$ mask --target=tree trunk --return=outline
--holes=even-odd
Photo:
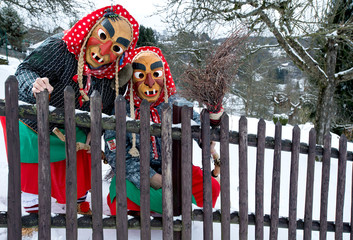
[[[323,139],[324,135],[330,132],[331,122],[334,115],[334,94],[336,87],[335,77],[334,77],[336,65],[337,55],[337,44],[333,38],[328,38],[328,46],[326,67],[327,79],[321,79],[319,82],[319,93],[316,113],[315,120],[315,129],[317,133],[317,144],[323,145]]]
[[[328,86],[326,87],[320,87],[317,105],[315,120],[315,128],[317,135],[317,139],[316,137],[317,144],[323,145],[323,136],[330,131],[331,119],[333,107],[333,95],[335,87],[333,86]]]

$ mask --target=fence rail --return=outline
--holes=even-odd
[[[20,101],[18,107],[18,114],[19,118],[37,120],[36,108],[35,104],[29,104]],[[65,112],[61,109],[54,109],[49,112],[49,122],[51,123],[65,125]],[[90,128],[91,126],[89,113],[80,111],[75,113],[75,122],[78,127]],[[115,117],[102,114],[102,129],[107,130],[115,130]],[[126,131],[133,133],[139,133],[140,121],[126,120]],[[150,134],[153,136],[161,137],[161,124],[153,123],[150,127]],[[248,142],[248,147],[257,147],[259,143],[257,134],[247,134]],[[229,131],[229,143],[239,145],[239,132],[235,131]],[[292,152],[292,141],[285,139],[281,141],[281,151]],[[193,139],[201,139],[201,130],[200,126],[191,126],[191,134]],[[274,149],[275,145],[274,138],[267,136],[264,140],[264,145],[266,149]],[[172,127],[172,140],[181,140],[181,127]],[[210,129],[210,139],[214,141],[220,141],[220,129]],[[308,155],[309,150],[309,144],[301,142],[300,144],[299,153]],[[315,155],[321,157],[324,153],[324,147],[320,145],[315,145]],[[6,116],[5,112],[6,108],[4,99],[0,99],[0,116]],[[332,158],[338,158],[339,154],[338,148],[330,147],[331,154],[329,156]],[[347,161],[353,161],[353,151],[347,151]]]
[[[21,239],[21,227],[38,227],[39,239],[50,239],[50,227],[66,228],[66,239],[77,239],[77,228],[93,228],[92,239],[103,239],[103,228],[116,228],[118,239],[128,239],[128,229],[141,229],[141,239],[150,239],[151,229],[163,229],[163,239],[171,239],[176,236],[191,240],[191,221],[204,221],[204,239],[213,239],[213,222],[221,222],[222,239],[230,239],[230,224],[239,224],[239,239],[248,239],[248,225],[255,225],[255,239],[263,239],[264,235],[263,230],[265,226],[270,226],[270,239],[278,239],[278,228],[288,228],[288,239],[296,239],[296,230],[304,229],[304,239],[310,239],[312,231],[320,231],[320,239],[326,239],[326,233],[335,231],[336,239],[341,239],[343,233],[352,233],[350,223],[343,223],[343,211],[346,174],[346,160],[353,161],[353,153],[347,151],[347,139],[341,135],[339,149],[332,148],[330,135],[325,136],[324,146],[315,146],[315,131],[311,130],[309,136],[309,144],[300,143],[300,130],[297,126],[293,128],[293,141],[282,140],[282,127],[278,121],[276,125],[274,138],[265,136],[266,125],[264,120],[259,121],[257,135],[248,134],[246,117],[242,117],[239,122],[239,132],[229,131],[229,117],[225,114],[222,118],[220,128],[210,129],[209,115],[206,111],[201,114],[201,126],[190,126],[190,109],[186,107],[181,108],[181,128],[172,126],[171,108],[164,106],[161,118],[163,123],[150,125],[148,101],[141,104],[141,121],[126,121],[125,100],[119,96],[115,102],[115,117],[101,115],[101,98],[97,92],[93,93],[90,100],[91,113],[76,113],[72,103],[75,96],[73,90],[68,87],[65,91],[65,109],[49,111],[48,94],[44,92],[37,95],[37,105],[18,103],[18,86],[15,76],[10,76],[5,84],[5,101],[0,99],[0,116],[6,116],[6,128],[8,141],[9,180],[8,211],[0,213],[0,227],[8,227],[8,239]],[[124,154],[117,154],[117,175],[116,179],[117,203],[117,217],[102,218],[102,175],[100,151],[101,147],[101,129],[119,129],[116,136],[118,152],[125,152],[126,132],[140,133],[141,146],[140,152],[141,168],[141,217],[128,220],[126,210],[125,159]],[[18,124],[19,117],[38,120],[39,152],[39,214],[21,216],[19,139]],[[49,122],[65,125],[66,133],[67,178],[66,186],[67,202],[66,215],[62,214],[51,216],[50,185],[49,134],[48,128]],[[92,216],[77,217],[76,206],[76,153],[74,148],[75,126],[90,128],[92,135],[91,146],[92,192]],[[163,209],[163,223],[160,218],[150,219],[149,203],[149,149],[150,135],[162,137]],[[191,210],[191,175],[190,166],[192,162],[191,145],[193,138],[202,139],[202,162],[204,174],[204,209]],[[222,160],[221,173],[221,210],[212,211],[212,194],[210,168],[210,148],[208,143],[212,140],[220,141],[220,155]],[[291,152],[290,187],[290,197],[288,217],[279,217],[279,203],[281,160],[281,151]],[[239,145],[239,211],[230,212],[230,188],[229,147],[230,143]],[[176,198],[173,194],[173,157],[175,149],[173,141],[180,141],[180,158],[182,207],[180,213],[183,221],[173,219],[173,204]],[[298,162],[300,153],[308,155],[307,180],[304,219],[297,219]],[[256,209],[255,214],[249,214],[248,205],[248,146],[257,147],[256,162]],[[327,221],[327,210],[330,158],[338,158],[338,171],[335,221]],[[265,149],[274,149],[272,181],[271,215],[264,215],[264,161]],[[322,156],[323,165],[322,170],[320,220],[312,220],[315,156]]]

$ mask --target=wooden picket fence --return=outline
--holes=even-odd
[[[5,83],[5,101],[0,99],[0,116],[6,116],[6,127],[8,143],[9,183],[8,190],[8,211],[0,214],[0,227],[8,228],[8,239],[21,239],[21,227],[38,227],[38,239],[50,239],[52,227],[66,228],[66,239],[77,239],[77,228],[92,228],[92,239],[103,239],[103,228],[116,228],[117,239],[128,239],[128,229],[141,229],[141,239],[151,239],[151,229],[163,229],[163,239],[191,239],[192,221],[203,221],[203,239],[213,239],[213,222],[221,222],[222,239],[231,239],[231,224],[239,224],[239,239],[248,239],[248,225],[255,225],[255,239],[264,239],[264,227],[270,227],[270,239],[278,239],[278,228],[288,228],[288,239],[295,239],[298,228],[304,230],[304,239],[311,239],[311,231],[320,231],[320,239],[326,239],[327,231],[335,232],[336,239],[342,239],[343,233],[350,233],[353,240],[351,224],[343,222],[343,211],[346,175],[346,160],[353,161],[353,153],[347,151],[347,139],[343,134],[340,139],[339,150],[331,148],[331,135],[325,135],[323,147],[315,144],[315,130],[310,131],[309,144],[300,143],[300,130],[298,126],[294,126],[292,141],[282,140],[282,128],[279,122],[275,125],[275,138],[265,136],[266,125],[264,120],[259,121],[257,135],[247,134],[247,119],[242,116],[239,122],[239,132],[229,131],[229,118],[225,113],[219,128],[210,129],[209,113],[205,112],[201,115],[201,126],[191,126],[191,112],[189,107],[181,106],[181,128],[172,127],[171,107],[164,106],[160,124],[150,125],[149,103],[144,101],[141,106],[141,121],[126,121],[126,104],[123,97],[117,97],[115,103],[115,118],[102,117],[100,95],[95,91],[90,100],[90,113],[75,113],[74,105],[75,97],[74,91],[69,86],[65,91],[65,111],[55,110],[49,112],[48,93],[44,92],[37,95],[37,106],[29,104],[18,104],[18,84],[15,76],[10,76]],[[117,200],[117,216],[102,218],[102,194],[101,135],[102,129],[116,129],[117,152],[125,153],[126,131],[140,134],[141,186],[141,217],[128,219],[127,210],[125,175],[125,154],[117,154],[117,175],[116,182]],[[39,214],[21,215],[20,163],[18,117],[38,120],[39,154]],[[66,186],[67,201],[65,214],[51,215],[49,143],[49,121],[53,123],[65,124],[66,134],[67,173]],[[83,216],[78,218],[76,206],[76,167],[75,126],[87,127],[91,129],[92,186],[91,195],[92,216]],[[158,218],[151,220],[149,207],[150,203],[149,187],[150,135],[162,137],[163,208],[163,221]],[[191,184],[192,180],[192,139],[202,139],[202,160],[204,188],[204,209],[192,210]],[[209,144],[211,140],[220,142],[221,172],[221,209],[213,212],[212,204],[210,148]],[[291,152],[290,186],[289,217],[279,217],[279,204],[281,157],[281,151]],[[230,192],[229,143],[239,145],[239,212],[230,212]],[[297,209],[298,169],[299,154],[308,154],[305,206],[305,219],[297,219]],[[328,195],[330,158],[338,158],[338,167],[336,217],[334,222],[327,221]],[[248,146],[257,148],[256,165],[256,214],[248,214]],[[271,215],[264,215],[264,167],[265,149],[274,149],[273,162],[271,208]],[[320,220],[312,220],[313,204],[314,166],[316,156],[322,157],[321,205]],[[181,175],[177,183],[173,182],[173,164],[179,164]],[[173,163],[174,147],[173,140],[180,148],[180,159],[178,163]],[[180,196],[174,197],[177,185],[181,187]],[[174,215],[181,215],[183,220],[175,220]],[[180,200],[178,208],[175,199]]]

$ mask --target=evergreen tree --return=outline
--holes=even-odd
[[[207,34],[196,34],[193,32],[180,31],[169,37],[163,43],[159,44],[164,54],[164,55],[168,62],[171,69],[172,74],[177,87],[180,87],[178,83],[182,75],[189,66],[197,67],[201,68],[205,65],[206,59],[211,53],[211,51],[215,49],[215,43],[209,38]]]
[[[1,29],[7,33],[9,43],[13,48],[17,50],[22,51],[22,42],[27,31],[24,25],[24,21],[12,7],[4,7],[0,9],[0,29]]]
[[[158,41],[157,37],[153,29],[149,27],[145,27],[142,25],[140,25],[139,34],[139,38],[136,47],[149,46],[156,46]]]
[[[337,106],[336,110],[337,112],[336,118],[334,122],[334,129],[338,134],[342,134],[343,127],[341,126],[348,125],[353,125],[353,82],[349,81],[338,84],[335,97]],[[336,11],[332,13],[333,23],[336,24],[340,24],[348,20],[352,16],[353,10],[353,0],[336,0],[334,2],[336,6]],[[353,62],[352,47],[344,42],[338,42],[339,46],[337,56],[337,67],[336,71],[341,71],[345,69]],[[353,30],[347,30],[352,38],[353,36]]]

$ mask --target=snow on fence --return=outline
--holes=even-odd
[[[15,76],[10,76],[5,84],[5,101],[0,99],[0,116],[6,116],[6,128],[8,144],[9,177],[8,198],[8,213],[0,213],[0,227],[8,227],[8,239],[21,239],[21,227],[38,227],[38,239],[50,239],[50,227],[66,227],[66,239],[77,239],[77,228],[92,228],[93,239],[103,239],[103,228],[116,228],[118,239],[128,239],[128,228],[141,228],[141,239],[150,239],[151,229],[163,229],[163,239],[182,238],[191,239],[191,221],[204,221],[204,239],[212,239],[213,222],[221,222],[222,239],[230,239],[230,224],[239,224],[239,239],[248,239],[248,225],[255,225],[255,239],[263,239],[264,226],[270,226],[270,239],[278,239],[278,228],[288,228],[288,239],[296,239],[296,229],[304,229],[304,239],[310,239],[311,231],[320,231],[320,239],[325,239],[328,231],[335,232],[337,239],[341,239],[344,231],[352,233],[350,223],[343,223],[343,210],[347,160],[353,161],[353,152],[347,152],[347,139],[343,134],[340,139],[339,150],[332,148],[330,135],[325,136],[324,147],[315,145],[315,130],[310,130],[309,145],[300,142],[300,130],[297,126],[293,128],[293,141],[282,140],[282,128],[279,121],[276,125],[274,138],[265,136],[265,121],[259,120],[257,135],[247,134],[247,118],[241,117],[239,124],[239,132],[229,131],[229,117],[225,114],[222,118],[220,128],[210,129],[209,116],[207,112],[201,115],[201,126],[190,126],[191,109],[185,106],[181,107],[180,115],[176,114],[178,107],[173,108],[173,120],[181,119],[181,128],[172,128],[171,108],[167,107],[163,109],[161,124],[150,125],[148,101],[141,104],[141,121],[126,121],[126,113],[125,100],[118,96],[115,102],[116,118],[102,118],[101,109],[101,98],[96,91],[90,100],[91,113],[75,112],[74,105],[75,93],[70,87],[65,90],[65,110],[49,111],[48,92],[38,93],[36,105],[18,103],[18,84]],[[117,152],[125,152],[126,131],[140,134],[141,142],[141,217],[128,219],[127,214],[125,175],[125,154],[117,154],[117,176],[116,180],[117,202],[117,217],[102,218],[101,130],[117,128]],[[18,117],[38,120],[39,154],[39,214],[21,216],[20,163]],[[51,215],[49,143],[49,122],[65,124],[66,134],[67,169],[66,190],[67,197],[66,214]],[[92,135],[91,146],[92,168],[92,189],[91,194],[92,216],[84,216],[77,218],[76,199],[76,170],[75,125],[90,128]],[[150,218],[149,203],[149,157],[150,135],[162,137],[163,207],[163,220]],[[202,160],[204,175],[204,208],[192,211],[191,184],[192,138],[202,140]],[[221,173],[221,209],[213,212],[212,207],[210,150],[209,141],[220,141]],[[281,151],[290,151],[291,155],[289,212],[287,217],[279,217],[279,202]],[[230,212],[230,190],[229,143],[239,144],[239,212]],[[308,155],[307,181],[304,219],[297,219],[298,160],[300,153]],[[327,221],[327,209],[330,161],[331,156],[338,159],[337,199],[335,223]],[[248,146],[257,147],[256,166],[256,214],[248,214],[248,165],[247,152]],[[274,149],[272,181],[271,215],[264,215],[264,163],[265,149]],[[312,218],[314,174],[314,164],[316,156],[321,156],[323,164],[322,171],[320,220],[315,222]],[[181,175],[177,176],[171,171],[176,169]],[[182,215],[182,221],[172,217]],[[172,158],[179,155],[180,159],[176,161]],[[175,152],[175,146],[179,146],[179,151]]]

